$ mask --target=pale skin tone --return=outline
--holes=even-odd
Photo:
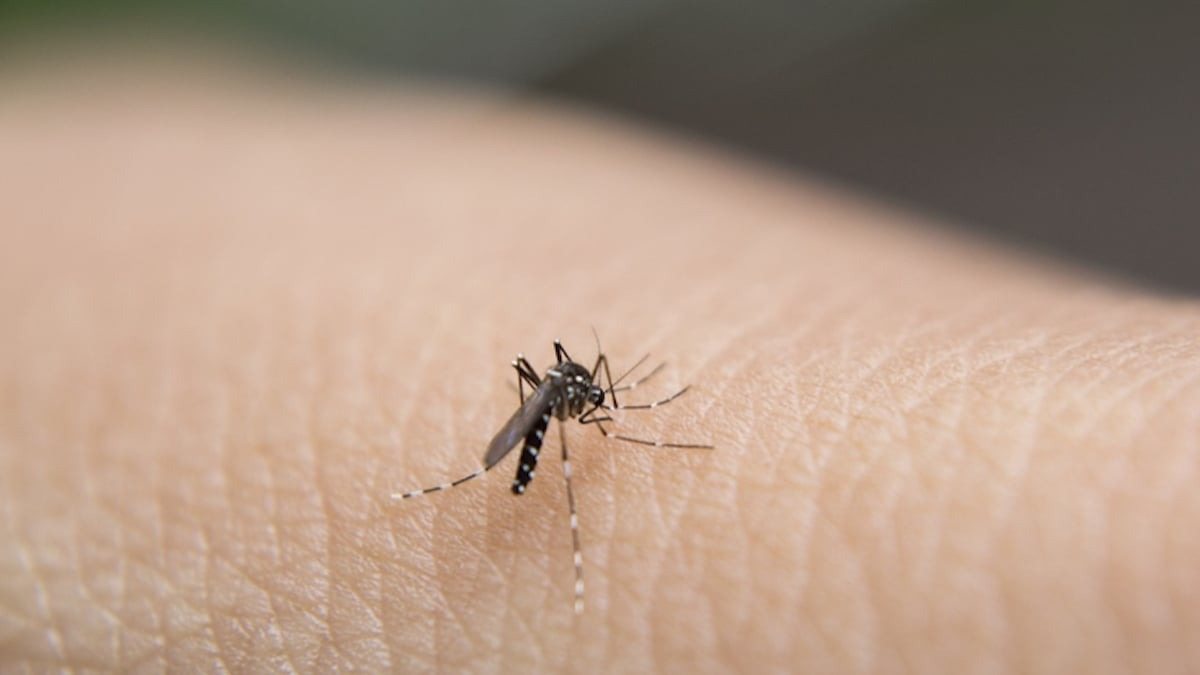
[[[1200,308],[970,240],[809,180],[583,112],[537,103],[365,83],[264,85],[259,76],[136,70],[103,64],[48,71],[9,70],[0,104],[0,317],[0,671],[56,670],[610,672],[1181,672],[1200,669]],[[520,350],[541,370],[551,363],[554,337],[590,366],[594,324],[618,372],[649,350],[670,366],[625,399],[643,403],[691,382],[695,390],[660,410],[621,414],[619,429],[634,436],[715,443],[715,451],[653,449],[607,441],[593,428],[567,423],[587,580],[587,609],[573,616],[570,532],[554,421],[536,478],[521,498],[509,492],[516,452],[485,477],[448,492],[393,504],[390,494],[467,475],[518,401],[509,361]]]

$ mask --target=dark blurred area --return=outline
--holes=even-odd
[[[865,0],[858,2],[678,2],[674,0],[402,2],[284,0],[162,4],[132,0],[103,3],[11,1],[0,5],[0,40],[56,25],[158,20],[187,23],[355,67],[402,74],[495,82],[597,105],[779,161],[970,228],[1169,290],[1200,292],[1200,196],[1193,183],[1200,163],[1200,4],[1188,3]]]

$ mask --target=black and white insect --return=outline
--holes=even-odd
[[[521,405],[489,443],[483,458],[483,467],[454,481],[414,491],[392,493],[393,500],[407,499],[459,486],[481,476],[499,463],[520,443],[523,449],[511,489],[515,495],[523,494],[534,477],[545,434],[552,416],[559,420],[560,443],[573,547],[575,574],[575,612],[582,612],[584,595],[583,564],[575,500],[571,483],[572,474],[563,422],[573,418],[585,425],[594,425],[605,437],[625,442],[657,447],[711,449],[709,444],[663,442],[626,436],[609,430],[604,423],[617,424],[609,413],[616,410],[650,410],[675,400],[690,388],[685,387],[670,396],[650,403],[631,405],[619,404],[617,393],[635,389],[661,371],[665,364],[660,364],[645,375],[626,384],[620,384],[649,358],[648,353],[615,381],[611,376],[607,358],[597,343],[598,356],[591,370],[573,360],[559,341],[554,341],[556,362],[541,379],[523,355],[519,354],[512,364],[518,375],[517,387]],[[533,389],[529,396],[524,395],[526,383]],[[601,386],[601,375],[609,386]]]

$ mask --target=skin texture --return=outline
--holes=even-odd
[[[8,67],[0,111],[0,670],[244,671],[915,672],[1182,672],[1200,669],[1200,496],[1197,461],[1200,421],[1200,306],[1111,284],[957,235],[812,181],[587,112],[499,96],[330,79],[308,82],[218,65],[93,59],[86,65]],[[545,369],[556,336],[585,364],[593,359],[592,324],[619,372],[648,350],[671,365],[627,401],[645,401],[691,382],[697,389],[661,410],[623,414],[620,429],[631,435],[715,443],[714,452],[622,446],[574,423],[568,425],[588,584],[586,613],[573,617],[570,534],[554,425],[536,479],[522,498],[509,493],[515,454],[481,480],[419,500],[391,503],[388,493],[441,483],[475,470],[489,439],[517,405],[509,359],[520,350]]]

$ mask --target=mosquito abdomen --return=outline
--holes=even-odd
[[[527,485],[534,477],[540,451],[551,415],[548,409],[539,418],[526,436],[512,488],[513,493],[517,495],[523,494]]]

